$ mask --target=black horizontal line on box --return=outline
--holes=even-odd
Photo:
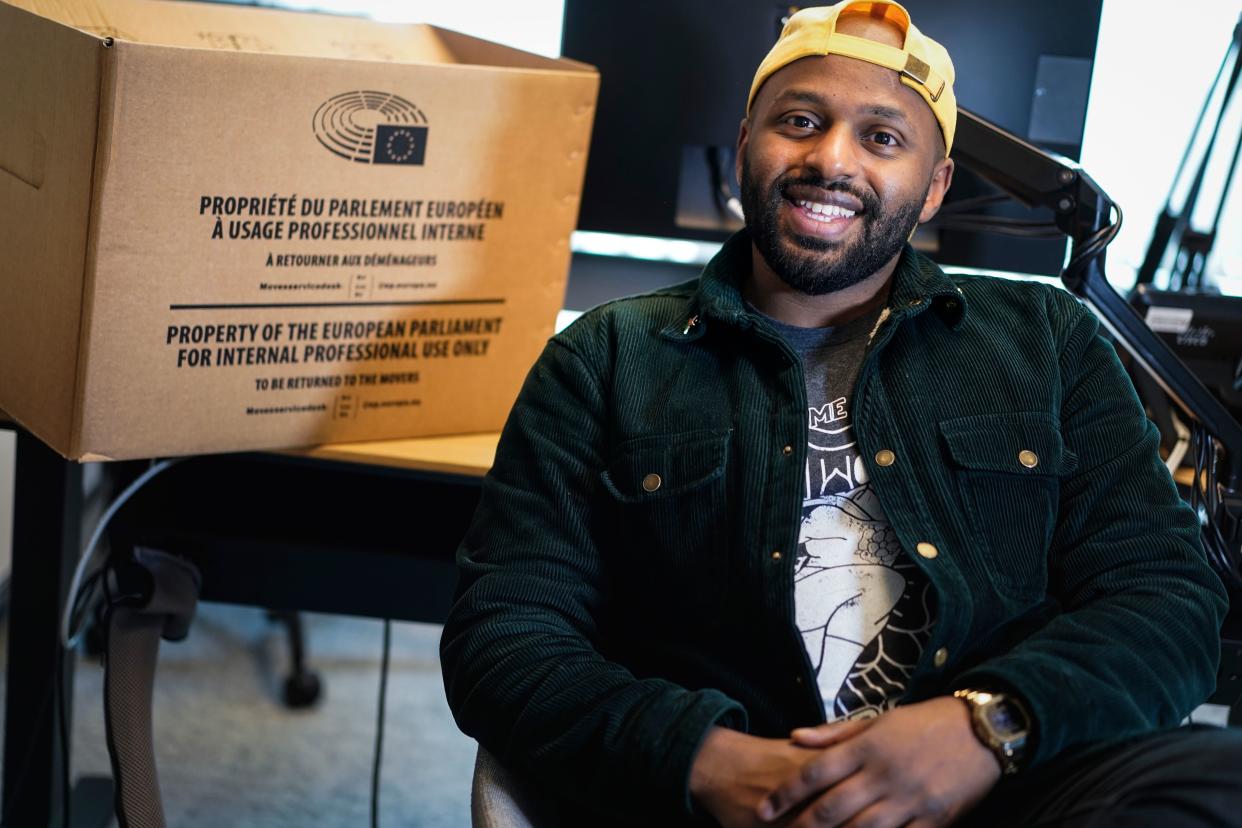
[[[481,298],[475,299],[441,300],[385,301],[360,302],[350,301],[327,302],[285,303],[223,303],[201,304],[173,304],[168,307],[172,311],[215,310],[300,308],[363,307],[435,306],[504,304],[506,300],[502,298]]]

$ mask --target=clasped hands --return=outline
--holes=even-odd
[[[1001,778],[999,761],[973,734],[968,706],[957,698],[940,697],[896,708],[870,719],[848,720],[793,731],[790,739],[765,739],[717,727],[709,733],[692,766],[690,788],[696,802],[726,828],[749,826],[777,826],[795,828],[933,828],[949,825],[979,802]]]

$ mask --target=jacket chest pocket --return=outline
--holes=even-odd
[[[1057,423],[1051,415],[1043,412],[1017,412],[952,419],[940,422],[940,430],[952,462],[958,492],[974,542],[966,557],[1001,593],[1015,599],[1032,600],[1045,594],[1048,584],[1048,554],[1058,515],[1060,477],[1072,464],[1072,456],[1065,450]]]
[[[621,443],[600,479],[614,502],[610,559],[615,566],[614,574],[634,597],[660,595],[662,603],[649,602],[650,611],[668,611],[671,606],[683,610],[672,614],[688,618],[707,608],[721,606],[729,579],[729,535],[725,474],[730,432],[713,430],[641,437]],[[712,619],[699,616],[697,621],[711,626]]]

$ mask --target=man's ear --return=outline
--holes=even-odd
[[[954,167],[954,160],[946,157],[936,162],[930,184],[919,217],[919,223],[925,223],[934,217],[939,210],[952,182]]]
[[[749,138],[749,118],[743,118],[740,123],[737,144],[737,149],[735,161],[735,177],[740,187],[742,179],[743,162]]]

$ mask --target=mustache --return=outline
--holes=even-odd
[[[873,194],[851,186],[846,182],[838,180],[830,180],[811,175],[805,175],[780,179],[775,183],[774,188],[781,196],[787,198],[789,189],[796,186],[811,187],[830,192],[838,192],[850,195],[862,203],[866,213],[873,213],[879,210],[879,199]]]

